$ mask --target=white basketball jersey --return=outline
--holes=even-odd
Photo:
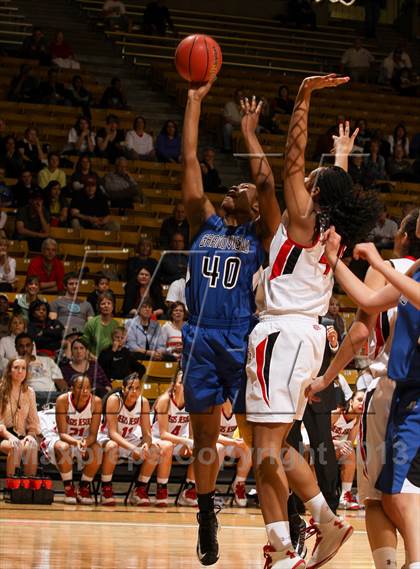
[[[340,414],[339,417],[335,423],[331,428],[331,432],[334,446],[338,446],[348,440],[349,434],[352,429],[355,425],[357,419],[355,418],[350,421],[346,420],[343,414]]]
[[[134,406],[130,411],[125,405],[122,397],[119,393],[115,393],[119,399],[119,408],[117,420],[117,433],[125,439],[129,439],[136,436],[141,436],[141,432],[140,423],[142,411],[142,396],[139,396]]]
[[[57,434],[56,422],[55,413],[55,407],[53,407],[48,409],[40,411],[38,413],[42,435],[46,438],[49,438]]]
[[[221,417],[220,434],[224,436],[229,438],[233,438],[234,433],[237,428],[237,423],[236,418],[234,413],[232,413],[231,417],[227,417],[222,409]]]
[[[179,408],[171,396],[169,400],[168,417],[168,432],[173,435],[185,438],[189,438],[189,425],[190,417],[188,413],[186,412],[185,407]],[[155,413],[152,429],[152,435],[158,438],[160,435],[158,420]]]
[[[92,396],[91,394],[84,408],[80,411],[77,410],[74,404],[73,395],[70,391],[67,395],[68,397],[68,409],[66,417],[67,427],[67,434],[77,439],[85,439],[89,434],[92,417]]]
[[[303,247],[289,238],[285,226],[281,223],[271,244],[269,255],[269,265],[264,271],[263,283],[264,287],[264,307],[261,314],[265,315],[300,314],[316,318],[327,313],[334,282],[332,272],[324,255],[324,247],[319,240],[313,247]]]

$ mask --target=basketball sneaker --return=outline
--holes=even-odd
[[[360,506],[358,502],[355,498],[351,491],[348,491],[344,493],[344,494],[340,499],[338,509],[351,510],[359,510]]]
[[[89,505],[93,504],[94,501],[91,495],[90,483],[85,483],[81,482],[80,484],[76,495],[78,503],[84,505]]]
[[[219,525],[216,514],[215,512],[201,513],[201,512],[197,514],[197,520],[199,525],[198,532],[198,538],[196,551],[199,560],[202,565],[207,566],[215,564],[219,558],[219,547],[217,538],[217,534],[219,529]]]
[[[322,566],[335,556],[341,546],[349,539],[353,532],[353,527],[344,520],[335,516],[332,520],[326,523],[317,523],[312,520],[310,522],[316,533],[316,542],[310,559],[307,565],[307,569],[314,569]]]
[[[162,487],[158,485],[156,493],[156,497],[155,504],[158,507],[167,507],[168,505],[168,491],[166,486]]]
[[[64,503],[69,504],[75,504],[77,503],[76,490],[73,484],[73,483],[69,484],[64,485],[64,492],[65,494],[64,499]]]
[[[114,497],[112,485],[111,483],[104,483],[106,484],[102,484],[101,495],[101,504],[105,506],[114,506],[116,505],[116,501]]]
[[[198,504],[196,490],[195,486],[189,486],[182,491],[178,499],[177,505],[184,506],[194,507],[198,506]]]
[[[264,569],[305,569],[306,567],[305,561],[292,549],[293,548],[280,551],[277,551],[269,544],[264,547],[264,556],[266,561]]]
[[[150,500],[148,494],[148,490],[147,486],[138,486],[133,489],[130,495],[129,501],[131,505],[138,506],[150,506]]]
[[[238,482],[234,485],[233,489],[234,493],[234,504],[239,507],[247,507],[246,487],[244,482]]]
[[[307,548],[305,544],[306,536],[306,523],[304,519],[299,516],[299,514],[294,514],[289,517],[290,533],[291,541],[294,548],[297,554],[303,559],[305,559],[307,554]]]

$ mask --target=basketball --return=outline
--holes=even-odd
[[[217,75],[220,70],[222,63],[222,53],[220,47],[216,41],[207,35],[195,34],[187,37],[182,40],[177,47],[175,54],[175,66],[180,76],[184,79],[190,82],[207,82],[212,76]]]

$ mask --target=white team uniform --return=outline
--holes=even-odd
[[[185,407],[179,408],[171,396],[170,396],[168,411],[167,410],[168,418],[168,433],[187,439],[190,438],[189,429],[190,417],[188,413],[185,409]],[[152,426],[152,436],[156,439],[160,439],[160,434],[157,414],[155,413]],[[179,456],[184,445],[178,444],[174,447],[173,454],[175,456]]]
[[[83,410],[79,411],[75,407],[73,399],[73,395],[70,391],[67,395],[68,399],[68,408],[66,416],[67,429],[66,433],[78,440],[85,439],[89,436],[90,428],[93,412],[93,397],[91,395]],[[52,464],[57,465],[54,449],[56,442],[60,440],[56,425],[55,414],[55,409],[50,409],[39,413],[42,433],[45,437],[40,446],[46,457]],[[79,463],[83,462],[79,449],[75,446],[70,446],[71,458]]]
[[[331,427],[331,433],[334,447],[336,451],[342,446],[349,440],[349,434],[356,424],[357,420],[356,418],[352,419],[351,421],[347,421],[343,413],[341,413],[336,421]]]
[[[250,335],[248,352],[246,401],[247,419],[252,422],[277,423],[289,423],[302,418],[306,406],[305,389],[318,373],[322,363],[326,339],[326,329],[318,323],[318,317],[327,313],[333,286],[333,274],[324,256],[324,246],[319,241],[311,247],[302,247],[288,238],[287,231],[282,222],[270,246],[269,265],[264,271],[262,285],[264,293],[264,305],[260,314],[260,321]]]
[[[374,379],[370,384],[365,395],[363,414],[361,420],[357,450],[357,481],[359,498],[362,503],[367,499],[376,500],[381,500],[382,492],[376,489],[375,485],[385,461],[385,438],[391,404],[395,388],[395,382],[387,378],[387,366],[391,341],[387,341],[369,368]],[[414,261],[408,258],[400,258],[389,261],[399,273],[404,273],[410,268]],[[390,323],[392,329],[388,331],[391,335],[397,311],[397,307],[386,310],[386,319],[382,316],[378,322],[386,322]],[[384,336],[383,331],[377,328],[374,333],[375,339],[369,343],[373,347],[379,336]]]
[[[123,399],[119,393],[116,393],[120,403],[117,420],[117,433],[131,444],[137,446],[141,446],[142,442],[142,436],[140,424],[142,409],[142,397],[139,396],[134,406],[130,411],[125,405]],[[103,446],[110,439],[106,422],[102,426],[98,440]],[[127,449],[119,447],[119,458],[127,459],[131,453],[131,451]]]
[[[221,415],[220,434],[225,437],[233,439],[233,435],[237,428],[237,423],[236,418],[234,413],[229,417],[227,417],[222,409]],[[234,455],[237,447],[233,446],[229,446],[225,445],[223,449],[225,458],[230,456]]]

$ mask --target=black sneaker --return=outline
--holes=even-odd
[[[198,558],[202,565],[207,566],[215,564],[219,558],[219,547],[217,539],[217,534],[219,527],[218,521],[215,512],[210,512],[208,513],[197,513],[197,520],[199,525],[197,547],[196,549]]]
[[[307,548],[305,544],[306,534],[306,525],[305,521],[298,514],[290,516],[289,520],[291,541],[294,548],[297,554],[303,559],[305,559],[307,552]]]

